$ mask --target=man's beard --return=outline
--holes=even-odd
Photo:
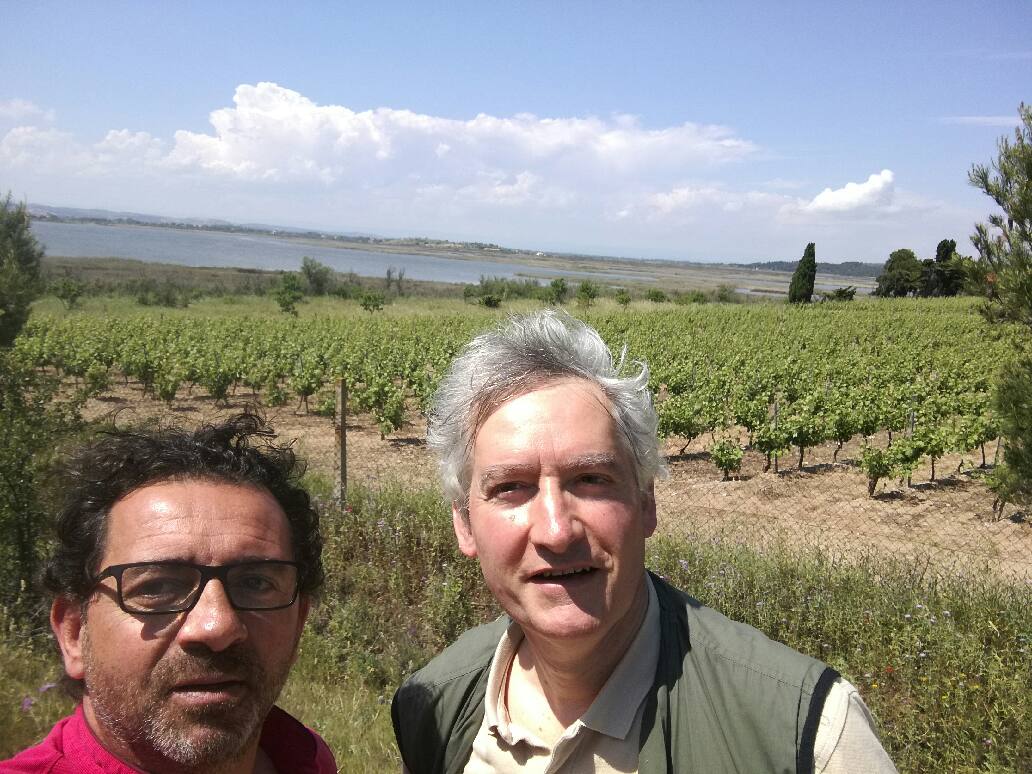
[[[248,648],[239,644],[219,653],[200,647],[170,652],[156,665],[143,684],[134,686],[117,668],[100,669],[93,659],[88,637],[84,637],[83,648],[86,690],[98,721],[124,744],[144,763],[154,763],[165,769],[170,762],[178,768],[210,771],[221,764],[237,760],[258,737],[263,723],[280,692],[289,672],[291,660],[276,666],[273,675],[266,671]],[[186,680],[214,675],[243,682],[246,689],[242,697],[193,707],[176,707],[172,697],[174,686]]]

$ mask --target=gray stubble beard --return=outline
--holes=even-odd
[[[181,652],[174,657],[167,657],[158,663],[150,675],[148,684],[139,691],[124,681],[109,680],[107,674],[95,668],[88,638],[83,632],[86,692],[98,721],[144,762],[154,761],[162,770],[191,771],[216,772],[242,757],[260,735],[263,722],[285,683],[292,660],[271,676],[257,662],[254,655],[240,647],[202,657]],[[230,666],[245,673],[249,691],[237,707],[216,706],[195,711],[175,711],[169,701],[173,685],[186,667],[196,669],[198,664]]]

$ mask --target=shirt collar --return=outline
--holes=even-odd
[[[617,739],[625,739],[632,726],[639,707],[653,683],[658,662],[660,638],[660,614],[658,600],[651,580],[646,573],[646,584],[648,592],[648,606],[641,627],[624,656],[618,664],[598,695],[581,719],[584,725],[598,732]]]
[[[660,626],[660,609],[653,583],[646,572],[645,579],[648,595],[647,609],[641,625],[632,643],[584,715],[575,723],[617,739],[624,739],[630,731],[639,707],[653,682],[659,656]],[[485,701],[485,721],[489,730],[509,745],[524,742],[536,747],[547,747],[544,743],[523,729],[512,724],[504,700],[504,690],[512,664],[524,635],[518,624],[513,622],[501,637],[490,665]]]
[[[288,771],[300,774],[323,774],[336,771],[331,754],[312,732],[287,713],[275,706],[270,711],[262,727],[260,745],[279,771]],[[106,774],[140,774],[140,770],[125,763],[105,749],[93,732],[85,718],[81,702],[76,708],[67,732],[71,735],[71,743],[65,751],[70,758],[77,760],[90,760],[97,771]]]

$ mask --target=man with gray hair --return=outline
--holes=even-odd
[[[429,443],[439,456],[441,476],[460,550],[478,560],[489,588],[507,616],[471,630],[405,682],[393,700],[392,717],[405,769],[412,774],[479,772],[895,772],[873,729],[873,719],[854,688],[821,662],[772,641],[753,628],[730,621],[645,570],[644,543],[657,527],[653,480],[663,472],[646,365],[626,377],[595,330],[561,312],[550,310],[514,319],[474,339],[456,359],[437,392],[429,424]]]

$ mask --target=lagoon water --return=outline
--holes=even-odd
[[[588,274],[580,272],[551,270],[512,263],[455,259],[417,254],[389,253],[333,247],[256,234],[241,234],[116,224],[60,223],[33,221],[32,230],[51,256],[74,257],[116,257],[194,266],[234,267],[279,270],[299,270],[303,256],[309,256],[341,272],[352,271],[361,276],[383,277],[389,268],[404,269],[407,279],[449,282],[477,283],[481,276],[510,278],[531,273],[550,276],[588,276],[619,279],[619,272]]]

